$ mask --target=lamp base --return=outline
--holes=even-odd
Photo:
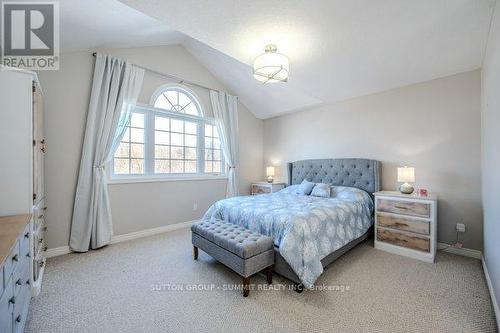
[[[274,180],[272,176],[268,176],[267,178],[267,182],[269,183],[273,183]]]
[[[413,186],[411,186],[408,182],[407,184],[406,182],[402,184],[399,189],[401,193],[406,194],[412,194],[414,190]]]

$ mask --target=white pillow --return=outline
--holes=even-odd
[[[322,183],[317,183],[314,187],[310,195],[313,196],[328,198],[330,197],[331,193],[331,188],[330,184]]]

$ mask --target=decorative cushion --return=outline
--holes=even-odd
[[[259,234],[251,231],[241,226],[226,222],[222,220],[207,220],[196,223],[191,226],[192,232],[197,234],[202,237],[233,253],[241,258],[246,259],[272,249],[274,243],[271,237]]]
[[[279,191],[280,193],[293,194],[298,194],[298,192],[297,192],[300,186],[300,184],[296,184],[298,185],[294,185],[288,186],[283,189]]]
[[[311,192],[316,184],[312,182],[310,182],[305,179],[301,182],[301,183],[297,189],[296,194],[303,195],[310,195]]]
[[[331,189],[331,188],[330,184],[322,183],[317,183],[314,187],[311,193],[311,196],[314,196],[328,198],[330,197]]]

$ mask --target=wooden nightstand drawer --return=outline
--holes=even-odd
[[[259,185],[253,184],[255,185],[252,185],[251,193],[254,194],[262,194],[271,193],[271,186]]]
[[[390,215],[385,214],[377,213],[377,217],[378,225],[382,227],[412,232],[424,235],[430,235],[430,225],[429,221],[421,220]]]
[[[385,199],[379,198],[377,202],[378,211],[405,215],[422,217],[429,218],[430,216],[430,204],[414,201],[405,201]]]
[[[430,252],[430,241],[427,237],[412,233],[400,231],[390,230],[381,228],[377,228],[377,241],[383,242],[403,247],[421,251],[426,252]]]

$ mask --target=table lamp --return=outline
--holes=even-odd
[[[412,185],[408,184],[411,182],[415,182],[415,169],[412,167],[405,167],[407,166],[398,168],[398,182],[403,182],[399,189],[401,193],[405,194],[409,194],[413,193],[414,189]]]
[[[268,183],[272,183],[273,182],[273,178],[275,174],[275,168],[272,166],[268,166],[266,169],[266,174]]]

